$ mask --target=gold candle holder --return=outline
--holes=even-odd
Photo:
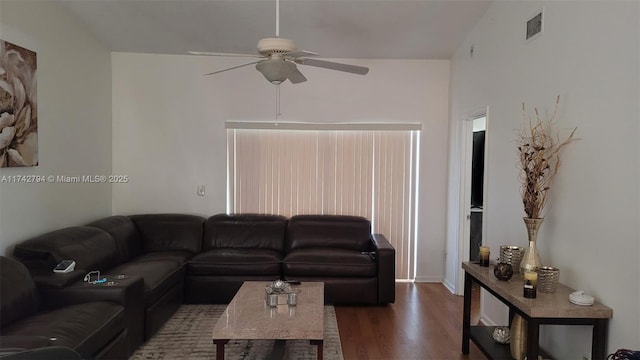
[[[490,261],[490,248],[487,246],[480,246],[479,253],[479,262],[480,266],[485,267],[489,267]]]

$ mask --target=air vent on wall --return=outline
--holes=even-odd
[[[542,33],[543,27],[543,12],[544,11],[540,10],[532,17],[527,20],[526,25],[526,41]]]

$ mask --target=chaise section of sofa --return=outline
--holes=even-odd
[[[298,215],[290,218],[288,223],[285,246],[285,256],[283,260],[283,277],[288,280],[311,281],[322,281],[325,285],[325,302],[345,304],[383,304],[395,302],[395,250],[381,234],[371,234],[371,225],[368,219],[354,216],[332,215]]]
[[[128,216],[113,216],[101,219],[85,226],[65,228],[44,234],[17,244],[14,249],[14,255],[27,265],[36,278],[38,285],[49,294],[69,294],[81,298],[88,296],[99,298],[127,297],[124,289],[90,286],[81,282],[85,273],[96,270],[107,276],[125,275],[129,279],[141,278],[142,293],[130,301],[126,309],[129,333],[129,348],[131,352],[141,343],[152,336],[171,316],[183,302],[185,262],[200,251],[203,232],[204,218],[186,214],[148,214]],[[64,258],[76,261],[76,270],[71,274],[52,274],[53,267]],[[128,284],[132,280],[119,280],[123,284]]]
[[[247,214],[230,215],[218,214],[206,220],[202,252],[190,259],[187,266],[186,283],[186,301],[190,303],[228,303],[233,297],[244,281],[257,280],[271,281],[281,277],[281,263],[284,247],[284,238],[287,222],[286,217],[271,215]]]
[[[183,302],[184,295],[184,274],[186,262],[200,251],[203,233],[204,217],[184,214],[145,214],[128,216],[112,216],[94,222],[88,225],[105,231],[114,239],[117,248],[119,264],[104,271],[114,275],[119,274],[142,277],[144,281],[144,339],[149,339],[173,314]]]
[[[49,298],[40,295],[28,270],[21,262],[2,256],[0,262],[0,352],[5,354],[50,346],[60,346],[72,349],[86,358],[99,359],[120,359],[128,357],[127,338],[127,330],[124,306],[118,302],[104,301],[68,302],[60,301],[54,304]]]

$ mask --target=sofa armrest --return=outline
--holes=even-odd
[[[117,283],[112,286],[106,284],[92,284],[82,281],[77,281],[68,286],[42,286],[43,282],[39,281],[41,297],[44,301],[44,305],[49,308],[58,308],[75,304],[96,301],[110,301],[125,305],[135,296],[139,301],[143,301],[144,293],[144,283],[142,277],[134,277],[121,280],[113,280]]]
[[[376,255],[378,270],[378,303],[380,304],[395,303],[395,249],[383,234],[372,234],[372,242]]]
[[[57,273],[49,272],[48,274],[34,275],[32,277],[35,283],[38,288],[54,288],[59,289],[64,288],[82,280],[86,272],[82,270],[77,270],[67,273]]]
[[[112,285],[90,284],[82,281],[78,281],[69,286],[63,287],[40,287],[41,297],[46,302],[45,305],[50,308],[57,308],[70,305],[94,301],[109,301],[121,304],[124,308],[124,313],[128,329],[127,334],[130,354],[144,339],[144,320],[145,310],[144,287],[144,281],[142,277],[131,277],[124,279],[113,279],[116,284]]]
[[[2,335],[0,338],[0,358],[4,357],[5,355],[17,353],[25,350],[44,347],[51,346],[55,340],[49,337],[41,336],[10,336]]]

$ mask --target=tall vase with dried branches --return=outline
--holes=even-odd
[[[556,117],[560,99],[558,95],[552,114],[545,119],[541,116],[537,108],[534,108],[535,117],[529,116],[523,103],[522,107],[523,123],[519,133],[518,145],[521,188],[521,194],[524,210],[527,216],[523,218],[528,232],[529,247],[525,251],[520,266],[520,270],[523,275],[525,271],[535,271],[541,264],[536,244],[538,230],[544,219],[542,213],[547,202],[547,197],[553,180],[559,169],[560,163],[560,153],[563,148],[574,140],[574,135],[577,128],[574,128],[566,138],[561,138],[556,126]]]

